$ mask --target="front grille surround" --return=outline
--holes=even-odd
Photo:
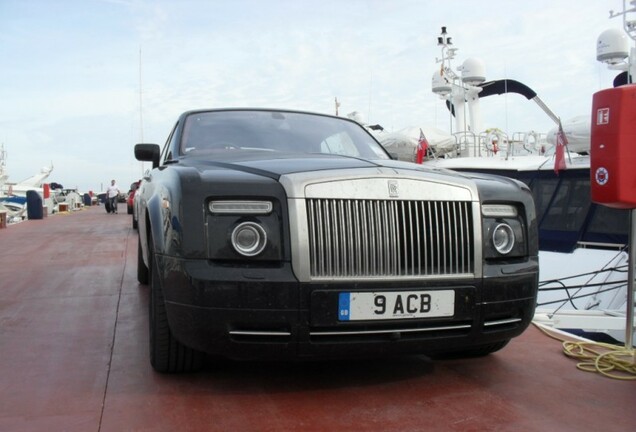
[[[472,183],[459,178],[452,182],[445,175],[443,180],[435,175],[423,176],[403,175],[391,169],[390,175],[374,168],[370,174],[352,176],[344,171],[294,174],[283,176],[280,180],[288,196],[292,266],[296,277],[303,282],[329,282],[375,280],[399,281],[416,280],[465,280],[480,277],[482,272],[481,224],[478,194]]]

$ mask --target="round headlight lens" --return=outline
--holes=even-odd
[[[255,256],[261,253],[265,248],[267,240],[267,236],[265,231],[259,224],[252,222],[243,222],[234,228],[231,238],[232,245],[238,253],[244,256]]]
[[[515,237],[514,233],[512,229],[508,224],[500,223],[495,228],[493,232],[492,238],[493,244],[495,248],[499,253],[504,255],[509,253],[513,249],[515,242]]]

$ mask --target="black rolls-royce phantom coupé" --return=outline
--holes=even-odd
[[[385,356],[412,353],[431,355],[484,355],[502,348],[529,325],[535,308],[538,279],[537,232],[534,204],[527,186],[504,177],[429,169],[417,164],[397,161],[357,122],[344,118],[312,113],[266,109],[218,109],[182,113],[163,147],[155,144],[136,144],[136,158],[153,163],[137,192],[136,216],[139,234],[138,282],[150,285],[150,355],[152,367],[161,372],[189,372],[202,366],[206,353],[236,359],[300,359]]]

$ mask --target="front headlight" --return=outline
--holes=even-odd
[[[280,203],[275,199],[228,198],[224,197],[220,199],[215,197],[205,203],[207,211],[205,228],[207,239],[207,258],[214,260],[235,260],[255,262],[272,262],[279,261],[283,258],[282,229],[282,211]]]
[[[265,230],[258,224],[254,222],[243,222],[236,226],[232,232],[231,239],[232,245],[237,252],[243,256],[252,257],[261,253],[267,244],[267,236]]]
[[[500,223],[494,228],[492,236],[492,241],[495,248],[500,254],[505,255],[509,253],[513,248],[515,244],[515,237],[514,233],[512,229],[509,225],[504,223]]]
[[[520,215],[524,213],[520,211],[515,206],[507,204],[486,204],[482,207],[484,242],[484,257],[488,259],[497,259],[522,257],[527,255],[526,230],[523,219]]]

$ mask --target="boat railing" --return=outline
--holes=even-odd
[[[481,144],[480,137],[471,131],[461,131],[453,134],[455,141],[456,153],[455,157],[480,157],[484,156]]]
[[[626,244],[616,243],[592,242],[586,241],[579,241],[575,244],[580,248],[587,249],[593,249],[616,250],[625,250],[627,246]]]
[[[502,154],[508,150],[508,135],[498,129],[496,130],[488,130],[479,134],[476,134],[470,131],[464,131],[453,134],[456,142],[456,157],[494,157]]]
[[[455,141],[454,150],[444,152],[445,157],[503,157],[507,159],[511,157],[535,155],[545,155],[549,145],[546,134],[532,131],[526,132],[514,132],[511,138],[504,132],[498,129],[492,129],[476,134],[471,131],[464,131],[452,133]],[[441,156],[433,152],[429,156],[435,159]]]
[[[533,131],[526,132],[517,132],[513,133],[511,144],[511,156],[528,155],[544,155],[548,147],[547,136],[545,133],[540,133]]]

